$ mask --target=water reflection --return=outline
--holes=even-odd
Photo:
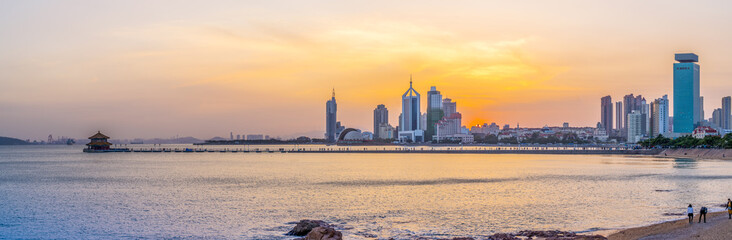
[[[697,167],[697,160],[689,158],[675,158],[673,161],[673,166],[674,168],[685,169],[693,169]]]
[[[364,239],[369,236],[386,239],[393,237],[399,239],[433,236],[444,238],[467,236],[481,237],[492,232],[508,232],[529,229],[555,229],[582,231],[632,226],[677,217],[688,203],[710,206],[728,197],[728,186],[732,185],[732,162],[605,155],[376,154],[351,153],[347,154],[161,153],[83,154],[79,149],[34,148],[0,152],[0,237],[16,238],[146,238],[287,239],[283,234],[293,226],[287,223],[305,218],[322,219],[344,227],[344,239]]]

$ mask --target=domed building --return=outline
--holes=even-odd
[[[368,142],[372,140],[373,138],[373,134],[369,132],[361,132],[361,130],[352,128],[348,128],[344,130],[343,130],[338,137],[338,143],[341,144],[360,144]]]

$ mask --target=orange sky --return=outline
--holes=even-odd
[[[396,126],[401,94],[408,88],[409,74],[414,76],[414,87],[424,96],[432,84],[457,103],[465,126],[486,122],[537,127],[567,122],[575,126],[593,126],[599,119],[600,96],[611,95],[616,102],[629,93],[641,94],[650,100],[671,93],[673,53],[690,51],[699,54],[702,73],[702,88],[707,116],[718,106],[722,96],[732,95],[730,61],[732,57],[732,16],[726,12],[732,7],[728,1],[702,1],[692,5],[682,1],[622,1],[602,2],[580,1],[448,1],[371,1],[229,2],[129,1],[29,2],[1,2],[0,19],[0,135],[43,140],[48,134],[83,137],[99,128],[115,138],[189,136],[204,138],[227,136],[230,131],[243,134],[260,133],[286,137],[300,135],[322,137],[325,106],[332,88],[336,88],[340,120],[347,126],[371,131],[372,111],[377,104],[387,104],[392,124]]]

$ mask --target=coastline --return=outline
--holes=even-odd
[[[695,214],[692,224],[689,224],[687,218],[678,219],[644,226],[624,229],[613,233],[606,236],[610,240],[633,240],[638,239],[651,240],[674,239],[710,239],[714,240],[719,239],[732,239],[732,220],[728,219],[727,211],[721,211],[717,212],[711,212],[707,214],[707,223],[697,223],[699,214]]]

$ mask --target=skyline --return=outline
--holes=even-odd
[[[372,128],[372,111],[379,103],[396,112],[410,72],[414,75],[414,88],[424,94],[432,86],[459,103],[465,126],[491,122],[532,127],[551,125],[593,126],[600,120],[597,99],[608,94],[616,99],[632,92],[653,100],[667,94],[672,98],[673,53],[697,52],[702,68],[701,82],[706,118],[718,107],[720,98],[729,95],[730,63],[732,34],[721,30],[732,21],[725,13],[731,3],[717,1],[714,7],[680,5],[673,2],[586,3],[581,1],[505,3],[463,2],[456,4],[426,2],[416,5],[405,3],[366,3],[230,3],[208,4],[193,2],[170,9],[169,2],[146,3],[145,8],[124,2],[84,2],[78,6],[8,2],[1,9],[0,31],[5,37],[0,40],[0,84],[0,135],[44,140],[48,135],[82,137],[101,129],[117,139],[174,136],[215,137],[230,133],[323,136],[323,104],[333,87],[338,91],[339,119],[346,126],[367,130]],[[390,114],[389,122],[398,123],[398,114]]]

